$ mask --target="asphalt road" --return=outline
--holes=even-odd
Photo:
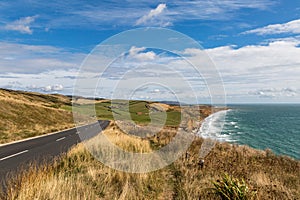
[[[84,134],[84,140],[92,137],[100,133],[104,129],[109,125],[109,121],[98,121],[98,122],[80,127],[77,129],[75,128],[63,131],[53,134],[24,141],[19,142],[2,146],[0,146],[0,189],[4,186],[5,188],[5,181],[10,179],[18,170],[28,168],[29,164],[35,163],[37,165],[44,162],[50,162],[57,156],[63,153],[68,151],[71,147],[82,141],[82,137]],[[79,136],[80,133],[81,139]]]

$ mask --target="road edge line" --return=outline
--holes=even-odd
[[[15,141],[10,142],[8,143],[0,144],[0,147],[8,146],[9,145],[23,142],[39,138],[46,137],[46,136],[58,134],[58,133],[70,130],[75,129],[86,126],[96,123],[95,121],[94,123],[82,125],[83,126],[75,126],[71,128],[66,129],[54,132],[49,133],[36,136],[23,139]],[[102,121],[106,121],[104,120],[99,120],[96,122]]]

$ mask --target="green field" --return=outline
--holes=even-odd
[[[146,125],[151,122],[151,117],[154,122],[159,122],[164,121],[162,117],[162,112],[166,112],[167,116],[165,125],[170,126],[179,126],[181,118],[181,114],[180,109],[174,109],[170,108],[165,111],[161,110],[154,109],[149,106],[152,102],[142,101],[138,101],[132,100],[128,102],[124,100],[115,100],[112,102],[108,100],[102,102],[98,102],[94,104],[74,104],[72,109],[73,106],[65,105],[60,108],[70,111],[74,110],[73,111],[82,115],[86,115],[94,117],[96,116],[98,119],[105,120],[117,120],[115,119],[124,120],[132,120],[136,123],[142,125]]]

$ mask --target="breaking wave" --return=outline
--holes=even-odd
[[[208,138],[217,140],[223,142],[231,142],[235,141],[231,138],[231,134],[229,133],[224,133],[222,130],[226,123],[229,123],[237,128],[238,128],[237,123],[238,122],[226,122],[226,116],[227,112],[229,112],[232,110],[223,110],[212,114],[206,118],[204,120],[199,130],[198,135],[204,138]]]

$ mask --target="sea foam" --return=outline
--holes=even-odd
[[[226,116],[227,112],[229,112],[232,110],[223,110],[212,114],[206,118],[204,120],[199,130],[198,135],[206,139],[207,138],[213,139],[224,142],[232,142],[235,140],[232,140],[230,134],[226,134],[222,133],[223,128],[226,122]],[[228,122],[232,125],[234,125],[237,123],[235,122]]]

